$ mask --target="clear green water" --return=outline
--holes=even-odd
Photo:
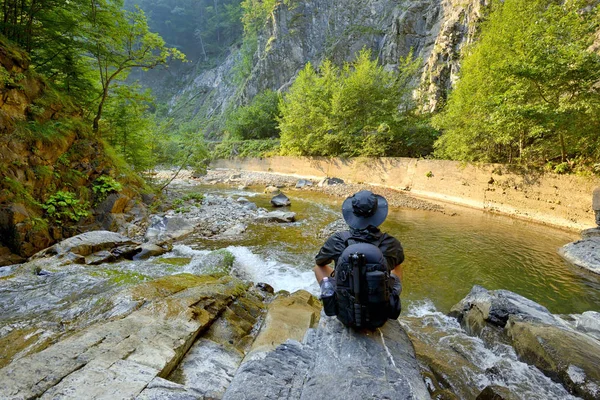
[[[577,239],[579,235],[536,224],[469,209],[461,209],[453,216],[436,212],[392,208],[382,230],[397,237],[403,244],[406,255],[402,298],[408,301],[430,299],[439,311],[447,312],[477,284],[489,289],[507,289],[529,298],[545,306],[553,313],[579,313],[590,310],[600,311],[600,276],[571,265],[563,260],[557,253],[557,249],[567,243]],[[230,246],[245,247],[265,265],[253,267],[267,269],[262,276],[277,289],[278,284],[284,288],[306,288],[314,292],[317,288],[312,281],[313,258],[324,240],[316,236],[324,226],[340,217],[342,199],[330,197],[321,193],[302,191],[287,191],[286,195],[293,201],[288,209],[297,213],[298,222],[290,225],[252,225],[243,237],[226,240],[190,240],[187,244],[198,249],[213,249]],[[235,197],[244,193],[230,189],[210,187],[195,190],[215,192]],[[258,205],[270,209],[270,195],[260,194],[249,199]]]

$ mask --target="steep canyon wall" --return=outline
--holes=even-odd
[[[292,83],[300,70],[309,62],[317,67],[326,57],[339,64],[354,59],[355,53],[363,48],[371,49],[384,67],[392,69],[397,67],[399,58],[407,56],[411,52],[422,60],[423,65],[417,92],[423,101],[423,108],[430,110],[437,109],[456,80],[458,74],[461,48],[474,39],[481,18],[491,0],[412,0],[408,1],[374,0],[343,0],[334,2],[323,0],[296,1],[280,1],[258,36],[258,48],[253,57],[251,73],[237,89],[231,78],[239,51],[235,49],[222,64],[213,69],[188,77],[189,83],[170,102],[172,112],[184,108],[198,117],[209,118],[222,114],[230,103],[244,103],[265,89],[285,91]]]

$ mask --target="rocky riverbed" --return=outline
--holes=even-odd
[[[207,175],[194,177],[191,171],[182,171],[174,182],[178,185],[186,186],[193,182],[205,184],[226,184],[236,187],[243,188],[251,186],[262,186],[266,188],[292,190],[298,190],[319,191],[335,197],[345,198],[361,190],[370,190],[382,195],[386,198],[391,206],[433,211],[446,212],[444,206],[416,198],[397,190],[365,184],[346,183],[335,178],[328,178],[318,181],[312,181],[291,176],[272,173],[212,169],[207,171]],[[169,171],[161,171],[155,177],[159,179],[168,179],[173,173]]]
[[[256,206],[249,196],[189,195],[195,191],[173,189],[169,195],[170,209],[150,217],[150,224],[143,237],[130,238],[113,232],[97,231],[70,238],[35,255],[26,263],[0,268],[0,367],[0,398],[15,399],[33,398],[242,399],[312,399],[326,396],[336,399],[390,398],[399,399],[496,399],[599,398],[600,314],[594,311],[562,317],[515,293],[476,288],[447,315],[416,304],[408,305],[400,318],[373,332],[357,332],[344,328],[336,319],[322,315],[319,301],[307,291],[273,293],[271,286],[250,281],[234,267],[234,256],[226,250],[190,252],[180,243],[191,235],[211,240],[225,237],[234,244],[255,224],[292,224],[291,220],[263,218],[273,212]],[[271,174],[241,175],[218,171],[202,179],[201,183],[228,183],[236,187],[252,185],[295,187],[299,183],[296,178],[282,177],[273,180]],[[364,186],[304,182],[303,190],[320,190],[342,198]],[[323,237],[344,226],[338,219],[312,235]],[[419,205],[400,192],[389,202]],[[193,187],[197,180],[174,181],[179,188]]]

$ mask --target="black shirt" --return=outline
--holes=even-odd
[[[316,265],[322,266],[326,265],[332,261],[337,264],[338,259],[346,247],[346,240],[351,237],[360,239],[360,241],[370,242],[374,244],[381,240],[379,247],[387,262],[390,271],[403,262],[404,258],[404,253],[401,244],[395,237],[383,233],[377,228],[370,227],[364,230],[354,230],[338,232],[329,237],[315,258]]]

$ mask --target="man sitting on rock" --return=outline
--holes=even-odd
[[[396,319],[400,312],[400,299],[402,271],[401,263],[404,259],[403,249],[400,242],[392,236],[382,232],[378,228],[384,221],[388,213],[388,204],[385,198],[363,189],[345,200],[342,206],[342,214],[350,229],[336,233],[329,237],[315,258],[316,265],[314,271],[317,280],[321,286],[325,277],[336,284],[335,295],[335,312],[324,300],[326,315],[336,315],[346,326],[374,328],[383,324],[388,318]],[[378,304],[373,304],[381,292],[381,297]],[[350,309],[362,309],[363,315]],[[335,271],[329,264],[334,261]]]

